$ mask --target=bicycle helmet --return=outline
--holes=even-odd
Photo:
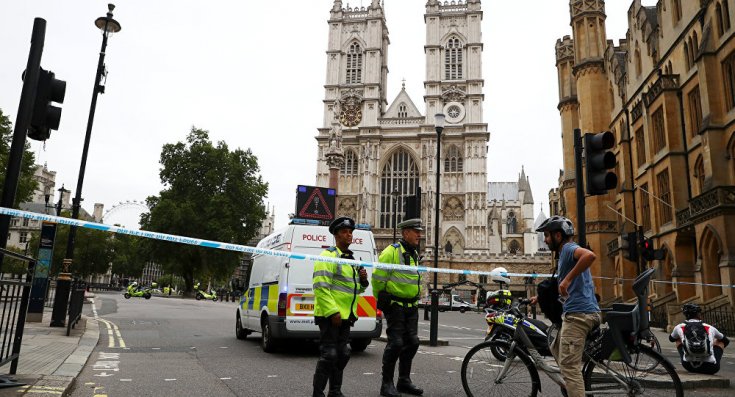
[[[686,319],[687,318],[688,319],[696,317],[696,315],[702,312],[702,310],[700,306],[694,303],[687,303],[682,306],[682,311]]]
[[[560,216],[556,215],[546,219],[536,230],[536,232],[551,232],[560,231],[567,236],[574,236],[574,227],[571,221],[567,218]]]

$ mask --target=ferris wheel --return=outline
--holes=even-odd
[[[129,200],[114,205],[104,213],[102,222],[109,225],[119,225],[127,229],[140,230],[140,215],[149,211],[147,206],[143,201]]]

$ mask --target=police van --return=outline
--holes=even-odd
[[[238,305],[236,316],[236,334],[238,339],[244,339],[253,332],[262,334],[261,346],[265,352],[273,352],[283,339],[319,339],[319,329],[314,320],[313,261],[263,254],[254,256],[249,272],[249,284]],[[320,255],[323,250],[334,245],[334,237],[330,234],[327,226],[309,224],[305,221],[294,219],[288,227],[277,231],[260,241],[256,247],[270,250],[315,255]],[[353,351],[364,351],[373,338],[380,337],[382,330],[381,314],[377,309],[371,285],[357,298],[357,309],[358,319],[351,330],[351,346]],[[377,253],[372,232],[366,227],[357,226],[353,233],[353,241],[350,247],[356,260],[368,262],[377,262]],[[372,273],[372,268],[366,268],[369,280]]]

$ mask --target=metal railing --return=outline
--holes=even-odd
[[[649,313],[649,327],[667,329],[668,325],[668,317],[666,304],[662,304],[664,305],[653,306]]]
[[[22,275],[17,279],[0,279],[0,367],[11,361],[10,375],[16,374],[22,341],[31,288],[35,271],[36,259],[21,255],[5,249],[0,249],[3,256],[3,262],[12,259],[28,263],[24,282]]]
[[[68,312],[67,330],[66,335],[69,336],[72,328],[74,328],[81,318],[86,288],[86,283],[80,281],[76,281],[72,284]]]
[[[702,317],[703,321],[713,326],[726,335],[735,335],[735,310],[731,307],[727,306],[711,307],[706,305],[702,307]]]

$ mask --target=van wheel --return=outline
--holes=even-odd
[[[462,307],[459,309],[460,313],[465,313],[466,309],[465,307]]]
[[[261,327],[262,337],[261,346],[264,352],[268,353],[272,353],[276,350],[277,344],[273,337],[271,327],[267,318],[261,321]]]
[[[353,353],[354,352],[361,352],[365,351],[367,347],[371,342],[371,338],[359,338],[355,339],[352,339],[350,343],[351,348]]]
[[[242,325],[241,317],[239,313],[236,313],[236,335],[237,339],[244,340],[250,333],[250,332],[244,329]]]

